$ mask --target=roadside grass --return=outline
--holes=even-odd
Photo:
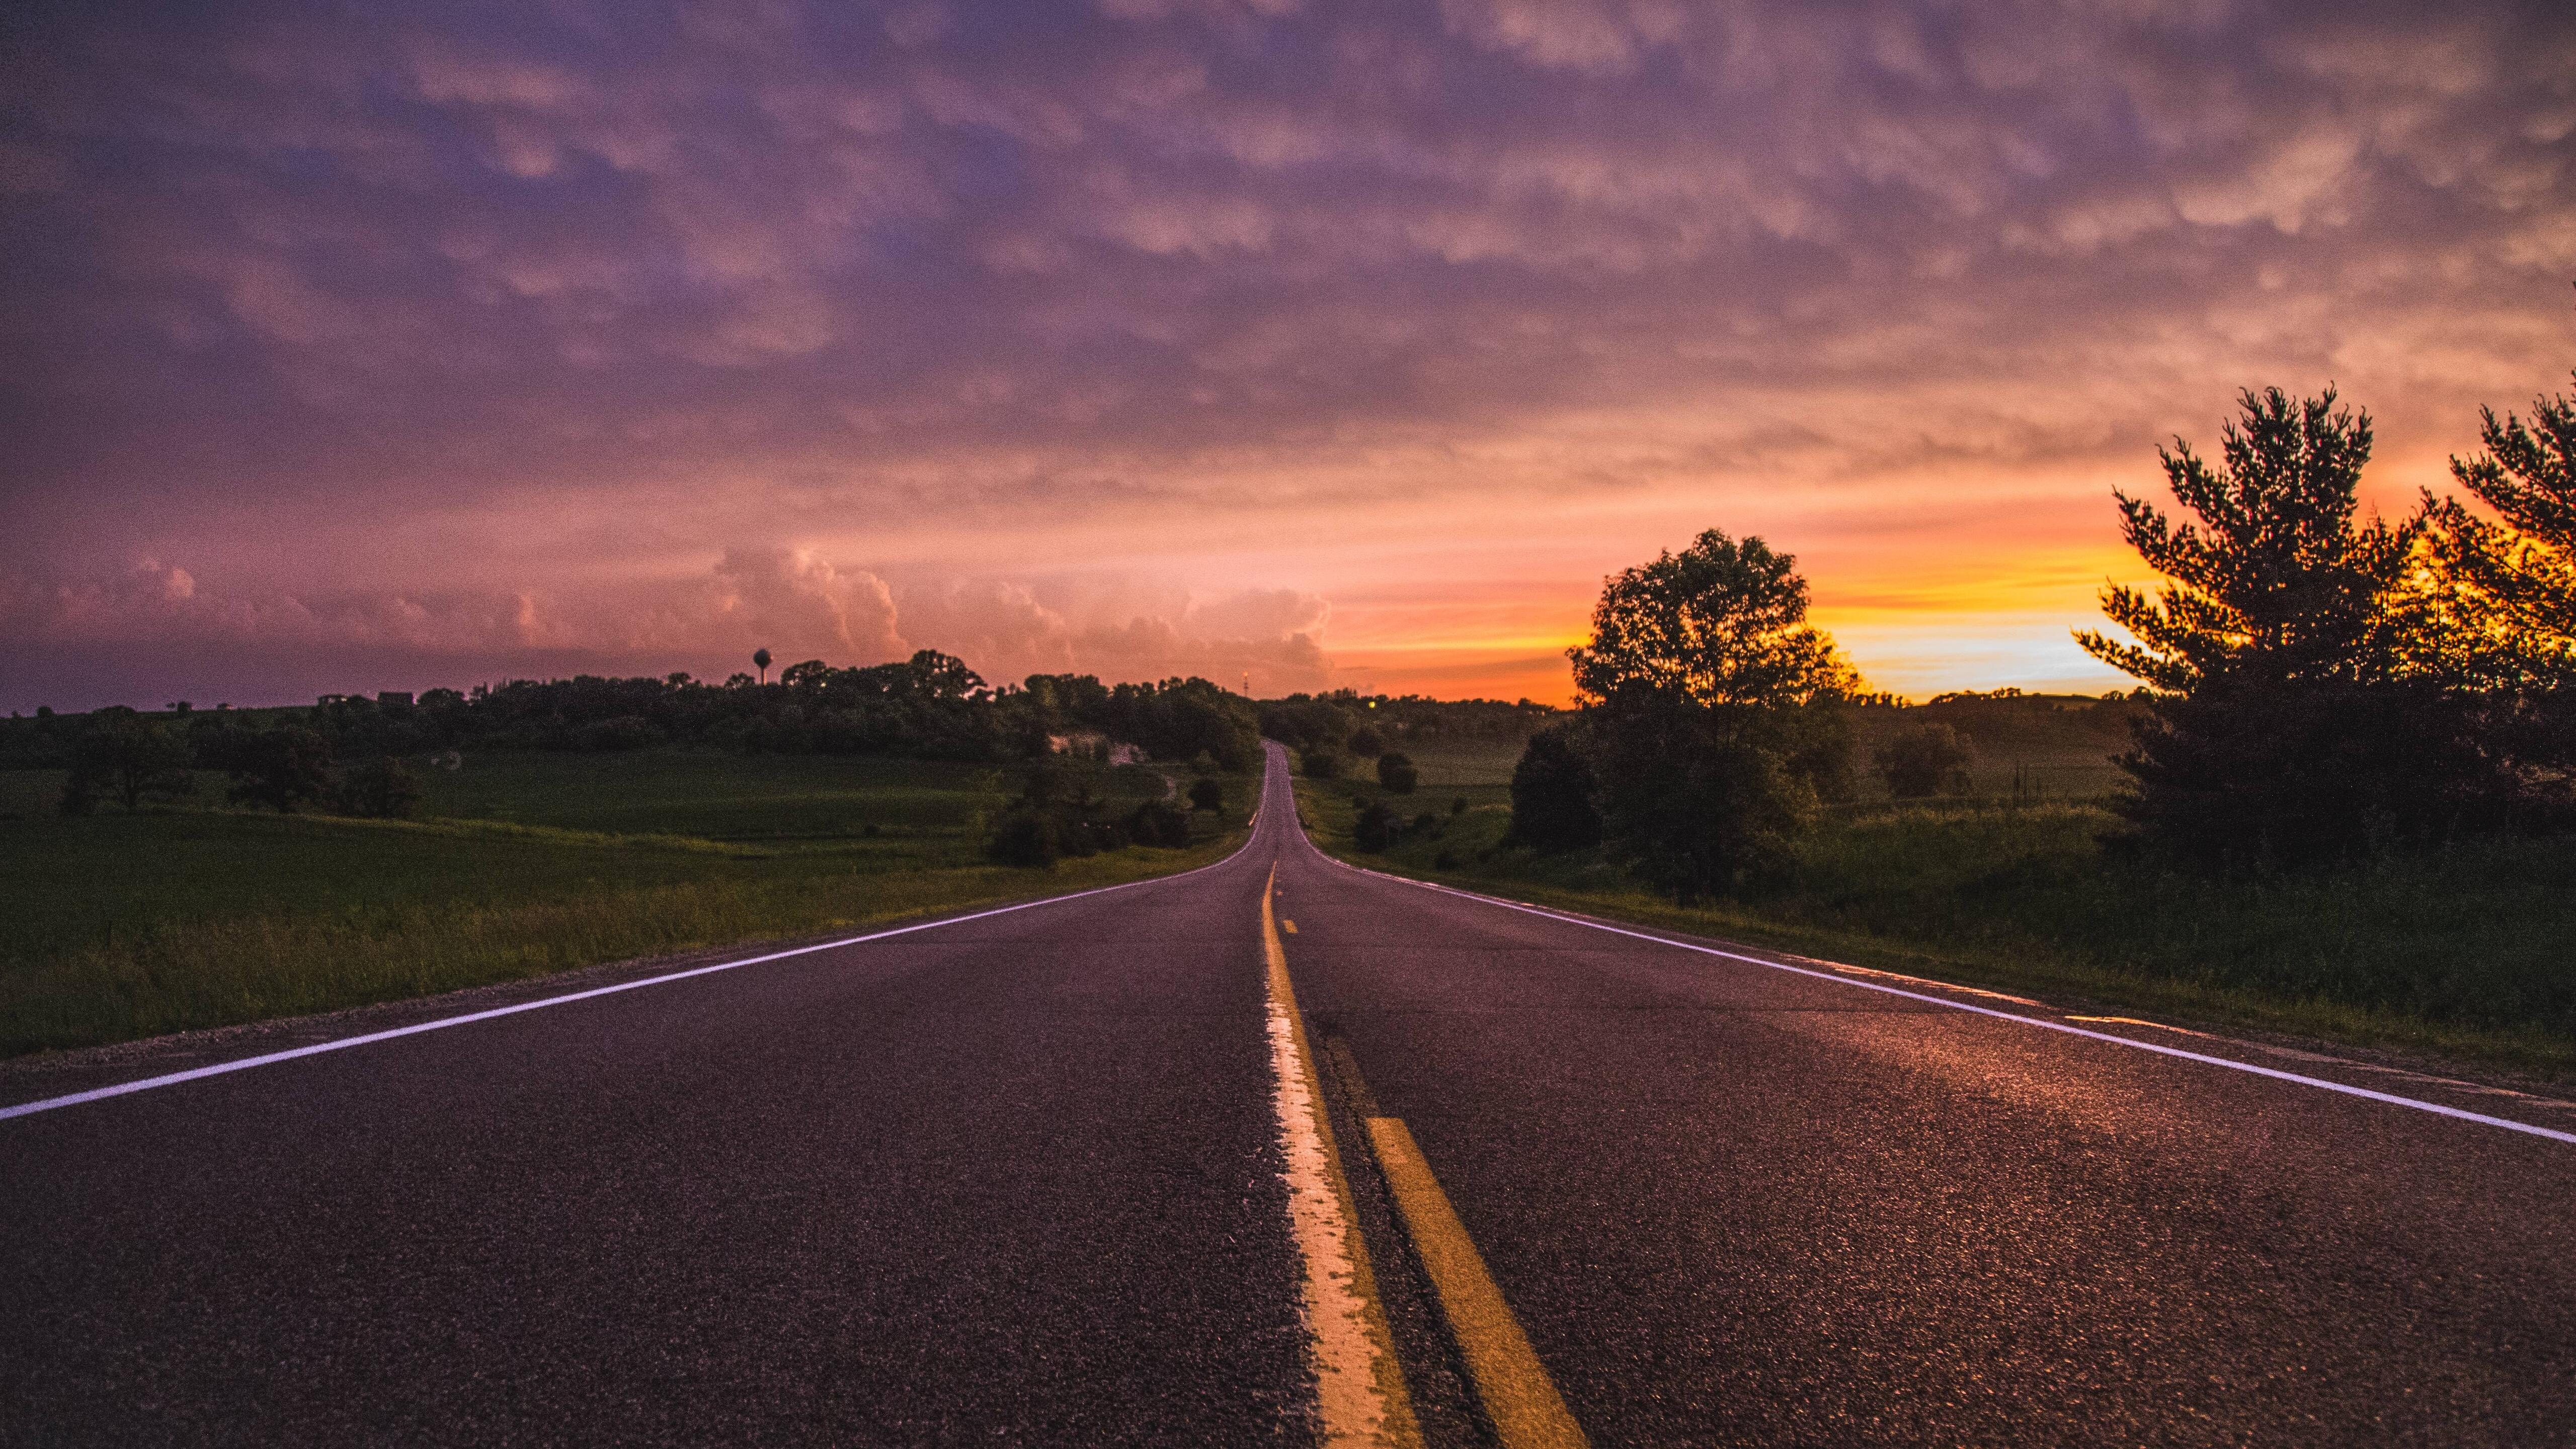
[[[1228,781],[1235,808],[1225,825],[1197,816],[1193,845],[1180,850],[1136,848],[1033,871],[994,866],[981,856],[982,821],[1008,799],[1009,777],[991,766],[652,751],[604,757],[488,752],[425,782],[423,820],[378,821],[212,809],[223,793],[202,783],[195,807],[61,820],[50,811],[60,774],[0,771],[0,1056],[93,1044],[423,995],[644,955],[800,936],[1165,874],[1217,859],[1239,839],[1249,779]],[[1121,806],[1165,794],[1165,775],[1147,767],[1102,771],[1094,789]]]
[[[2101,800],[2016,804],[1992,797],[1914,804],[1867,802],[1830,810],[1802,846],[1793,884],[1752,898],[1685,910],[1643,889],[1594,851],[1547,857],[1501,843],[1509,822],[1507,790],[1443,787],[1439,795],[1471,794],[1471,811],[1406,836],[1382,856],[1356,851],[1350,829],[1367,788],[1299,782],[1301,808],[1324,848],[1359,864],[1529,901],[1878,968],[2093,1005],[2148,1011],[2180,1024],[2249,1029],[2492,1064],[2559,1080],[2576,1078],[2576,855],[2568,841],[2479,842],[2435,857],[2385,861],[2347,871],[2263,881],[2216,881],[2161,868],[2104,847],[2117,822]],[[1410,820],[1419,808],[1407,799],[1389,799]]]

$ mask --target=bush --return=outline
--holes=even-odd
[[[1512,817],[1507,840],[1545,853],[1579,850],[1601,843],[1603,826],[1595,801],[1597,781],[1574,725],[1560,724],[1532,734],[1514,771],[1511,786]],[[1453,814],[1464,812],[1467,803],[1462,797],[1453,805]]]
[[[417,809],[420,792],[417,777],[402,760],[391,757],[383,757],[349,771],[340,791],[342,809],[352,815],[381,818],[409,818]]]
[[[230,772],[234,782],[228,795],[235,802],[263,805],[287,814],[307,805],[327,805],[336,796],[330,740],[312,730],[291,726],[246,736],[238,742]]]
[[[1372,726],[1362,725],[1352,731],[1346,745],[1347,752],[1354,756],[1364,758],[1379,756],[1385,750],[1382,738]]]
[[[1170,804],[1160,800],[1144,802],[1127,818],[1126,833],[1138,844],[1170,849],[1187,847],[1191,838],[1189,814]]]
[[[987,844],[987,854],[1001,864],[1027,868],[1050,868],[1065,853],[1055,823],[1048,813],[1022,802],[1005,811],[994,826]]]
[[[1224,788],[1222,782],[1213,778],[1201,778],[1194,781],[1190,787],[1188,796],[1192,809],[1198,811],[1222,812],[1224,805]]]
[[[1301,772],[1308,778],[1325,781],[1337,779],[1341,776],[1344,763],[1339,753],[1328,747],[1316,746],[1305,750],[1301,757]]]
[[[1401,795],[1413,793],[1418,784],[1418,771],[1408,756],[1397,752],[1386,752],[1379,755],[1376,766],[1376,774],[1381,785],[1391,793]]]
[[[1381,853],[1388,849],[1398,837],[1399,827],[1395,814],[1381,801],[1373,801],[1358,813],[1354,826],[1354,843],[1359,849],[1373,853]]]
[[[1972,785],[1967,767],[1973,756],[1968,738],[1949,725],[1934,723],[1906,729],[1883,744],[1877,752],[1877,767],[1891,794],[1898,799],[1919,799],[1938,794],[1965,795]]]

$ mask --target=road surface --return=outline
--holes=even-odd
[[[1240,854],[1199,872],[447,1025],[433,1001],[410,1033],[157,1085],[104,1067],[80,1084],[121,1094],[16,1102],[0,1125],[0,1444],[389,1443],[1499,1443],[2576,1444],[2576,1114],[2554,1103],[1752,953],[1723,954],[1358,872],[1306,844],[1275,752],[1260,819]]]

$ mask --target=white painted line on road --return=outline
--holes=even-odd
[[[1685,950],[1973,1014],[2005,1020],[2140,1051],[2172,1057],[2576,1145],[2576,1132],[2565,1131],[2189,1050],[1914,991],[1827,971],[1807,968],[1619,926],[1583,917],[1352,865],[1317,850],[1324,859],[1355,872],[1532,915]]]
[[[1244,847],[1216,862],[1172,875],[1107,886],[730,961],[334,1040],[0,1108],[0,1121],[297,1059],[780,960],[978,920],[1110,892],[1167,883],[1223,866],[1239,858],[1252,842],[1248,834]]]
[[[1296,1001],[1273,906],[1276,866],[1261,898],[1266,990],[1265,1018],[1274,1071],[1274,1095],[1291,1231],[1305,1269],[1301,1307],[1310,1340],[1320,1444],[1348,1449],[1414,1449],[1421,1440],[1321,1093],[1308,1034]]]

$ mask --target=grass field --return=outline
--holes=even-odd
[[[1438,831],[1410,834],[1382,857],[1355,852],[1349,830],[1367,786],[1300,784],[1301,806],[1327,849],[1370,865],[1496,893],[1927,976],[2159,1012],[2169,1018],[2480,1059],[2558,1078],[2576,1075],[2576,853],[2567,841],[2487,842],[2438,856],[2270,881],[2219,882],[2168,871],[2103,849],[2118,823],[2099,797],[2012,802],[2010,773],[1982,776],[1980,795],[1925,804],[1870,800],[1828,810],[1803,845],[1794,885],[1761,898],[1684,911],[1642,890],[1596,852],[1546,857],[1503,845],[1513,751],[1500,745],[1443,756],[1438,782],[1389,803],[1407,818],[1432,811]]]
[[[988,865],[981,856],[982,821],[1007,800],[1010,781],[995,767],[888,760],[647,751],[609,756],[487,752],[425,780],[422,819],[377,821],[219,809],[221,780],[201,780],[196,807],[64,820],[52,813],[59,773],[0,771],[0,1056],[343,1007],[693,947],[802,935],[909,914],[1139,878],[1214,859],[1237,832],[1199,816],[1199,839],[1186,851],[1134,849],[1031,872]],[[1094,789],[1121,806],[1166,793],[1163,773],[1132,765],[1100,772]],[[1237,825],[1253,787],[1230,781]]]

